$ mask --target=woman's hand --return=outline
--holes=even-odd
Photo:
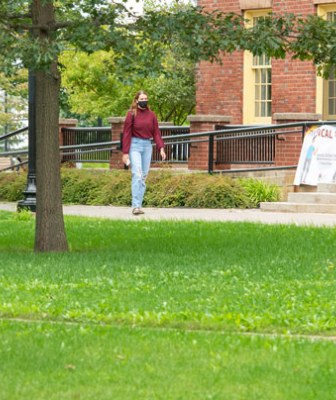
[[[163,162],[166,158],[166,154],[163,147],[162,149],[161,147],[160,154]]]
[[[130,165],[130,161],[129,154],[123,154],[122,159],[123,163],[127,166],[128,166]]]

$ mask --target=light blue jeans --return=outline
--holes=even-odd
[[[150,140],[140,139],[141,138],[132,137],[130,150],[129,154],[130,158],[132,174],[132,208],[141,208],[146,187],[146,180],[149,170],[151,161],[152,153],[152,145]]]

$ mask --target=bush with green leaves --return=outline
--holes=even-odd
[[[24,198],[23,192],[25,189],[27,182],[27,177],[25,173],[15,174],[17,173],[12,173],[2,172],[0,175],[0,200],[5,201],[16,201],[20,200]]]
[[[240,183],[245,189],[252,203],[255,207],[259,206],[261,202],[272,202],[279,201],[280,197],[280,190],[278,186],[274,184],[269,184],[262,180],[258,179],[244,178],[245,179],[240,179]]]
[[[234,179],[221,175],[210,175],[203,173],[174,173],[169,170],[151,170],[147,182],[147,189],[144,200],[144,205],[151,207],[179,207],[202,208],[254,208],[259,206],[261,201],[277,201],[280,196],[280,190],[278,186],[254,179]],[[64,204],[102,205],[131,206],[131,172],[124,170],[92,170],[62,169],[62,196]],[[17,201],[23,198],[23,193],[26,183],[26,174],[1,173],[0,178],[0,201]]]

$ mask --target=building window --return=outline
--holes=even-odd
[[[334,120],[336,116],[336,80],[334,75],[333,77],[328,79],[327,84],[327,95],[326,93],[327,101],[327,119],[333,118],[332,119]]]
[[[320,76],[317,76],[316,83],[316,113],[321,114],[324,120],[336,120],[336,78],[332,70],[329,79],[324,79]],[[332,21],[336,23],[336,2],[328,4],[319,4],[317,8],[317,15],[329,21]]]
[[[254,84],[255,88],[255,94],[254,98],[255,106],[255,117],[271,117],[271,75],[271,62],[269,57],[263,55],[253,57]]]
[[[271,58],[265,55],[253,56],[250,52],[245,52],[244,57],[244,117],[243,119],[245,124],[266,123],[271,123],[272,109],[272,71]],[[245,12],[245,18],[249,21],[247,25],[251,27],[258,23],[260,19],[265,18],[270,11],[271,10],[254,10]]]
[[[330,21],[334,22],[336,19],[336,11],[329,11],[331,12],[327,12],[327,20]]]
[[[325,81],[324,88],[324,119],[336,119],[336,87],[335,68],[333,68],[330,75],[329,79]],[[336,11],[330,11],[326,13],[326,17],[328,21],[336,22]]]

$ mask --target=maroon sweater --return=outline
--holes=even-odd
[[[128,154],[130,149],[131,141],[132,136],[143,139],[151,139],[153,138],[155,142],[158,149],[164,148],[164,143],[161,137],[157,118],[154,112],[148,109],[142,110],[138,108],[137,113],[134,118],[133,127],[132,126],[132,113],[129,111],[127,114],[124,125],[122,146],[123,154]]]

